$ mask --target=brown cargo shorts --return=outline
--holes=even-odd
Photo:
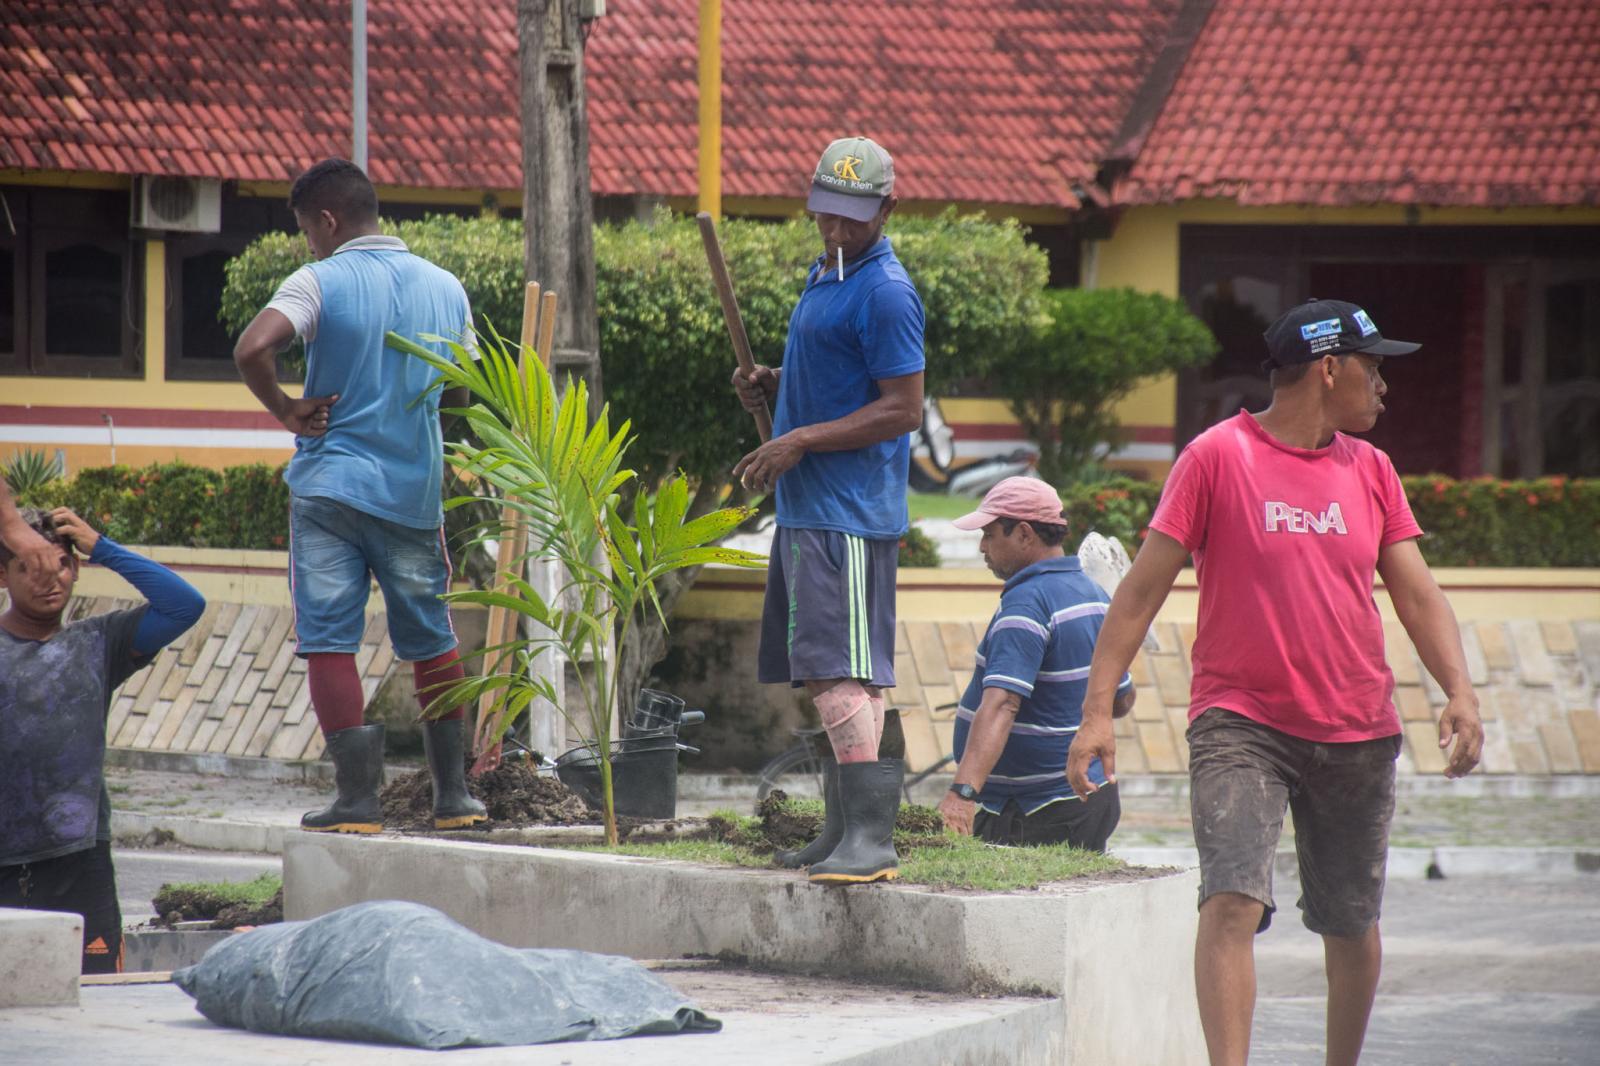
[[[1306,928],[1321,935],[1357,938],[1378,922],[1385,882],[1389,830],[1395,800],[1395,763],[1400,747],[1400,735],[1352,743],[1319,743],[1290,736],[1231,711],[1213,707],[1196,717],[1186,731],[1190,750],[1191,816],[1201,867],[1200,904],[1216,893],[1233,892],[1260,901],[1265,908],[1258,932],[1268,929],[1275,909],[1272,891],[1273,860],[1286,809],[1292,812],[1301,891],[1298,902]]]

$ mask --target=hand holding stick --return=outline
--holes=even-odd
[[[756,368],[748,339],[712,217],[708,213],[700,212],[697,218],[714,282],[723,310],[739,367],[747,379],[754,376]],[[764,403],[759,408],[750,410],[756,422],[761,441],[766,442],[772,438],[772,426],[770,413]]]

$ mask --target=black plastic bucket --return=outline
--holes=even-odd
[[[656,735],[624,738],[612,745],[613,797],[617,814],[650,819],[671,819],[676,813],[677,756],[679,748],[674,731],[665,731]],[[600,760],[593,749],[585,747],[570,750],[558,758],[555,765],[558,778],[594,809],[603,809]]]
[[[666,692],[645,688],[640,690],[632,717],[624,731],[624,736],[629,737],[669,730],[675,733],[685,708],[685,700]]]

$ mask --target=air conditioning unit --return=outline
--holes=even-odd
[[[136,229],[208,233],[220,232],[221,182],[216,179],[158,176],[143,176],[136,179],[133,192],[131,225]]]

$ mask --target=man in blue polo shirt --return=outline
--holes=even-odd
[[[893,161],[883,148],[864,136],[835,140],[815,168],[808,203],[824,245],[790,320],[782,368],[757,367],[749,376],[736,372],[733,382],[744,405],[754,408],[777,396],[772,439],[737,463],[734,472],[752,492],[776,492],[778,530],[773,544],[758,657],[759,681],[804,686],[817,707],[835,755],[827,773],[827,817],[819,838],[801,850],[778,855],[783,866],[807,866],[813,882],[852,883],[891,879],[898,870],[891,837],[904,765],[899,757],[879,758],[885,718],[882,689],[894,686],[895,580],[899,539],[909,527],[906,499],[910,433],[921,422],[924,314],[919,296],[882,230],[895,207]]]
[[[983,531],[980,548],[990,569],[1005,582],[999,606],[977,651],[976,669],[958,708],[953,750],[958,762],[954,782],[938,808],[949,829],[1001,845],[1065,844],[1102,852],[1120,817],[1120,803],[1097,760],[1089,776],[1101,788],[1088,797],[1078,797],[1066,780],[1067,755],[1080,722],[1089,664],[1109,600],[1104,591],[1084,574],[1076,556],[1065,556],[1062,545],[1068,531],[1059,495],[1049,484],[1033,478],[1012,477],[991,488],[976,512],[955,520],[957,528]],[[1118,717],[1127,714],[1135,702],[1131,678],[1124,673],[1113,708]]]
[[[380,233],[378,198],[364,171],[346,160],[325,159],[294,181],[288,202],[314,259],[291,275],[243,332],[233,353],[243,379],[265,408],[297,437],[285,478],[290,490],[290,576],[298,655],[307,660],[307,685],[336,773],[337,798],[329,808],[303,816],[302,829],[375,834],[383,827],[377,792],[382,780],[384,726],[364,723],[365,695],[356,662],[372,580],[382,589],[395,656],[412,663],[419,704],[428,712],[442,689],[465,677],[449,615],[440,595],[448,590],[451,569],[443,538],[441,490],[443,455],[436,374],[428,365],[385,346],[386,332],[459,338],[470,348],[471,313],[462,283],[447,271],[409,252],[403,241]],[[435,827],[458,828],[486,820],[485,808],[467,792],[464,775],[462,706],[424,723],[424,744],[433,778]],[[275,356],[298,337],[307,347],[305,398],[291,398],[277,385]]]

